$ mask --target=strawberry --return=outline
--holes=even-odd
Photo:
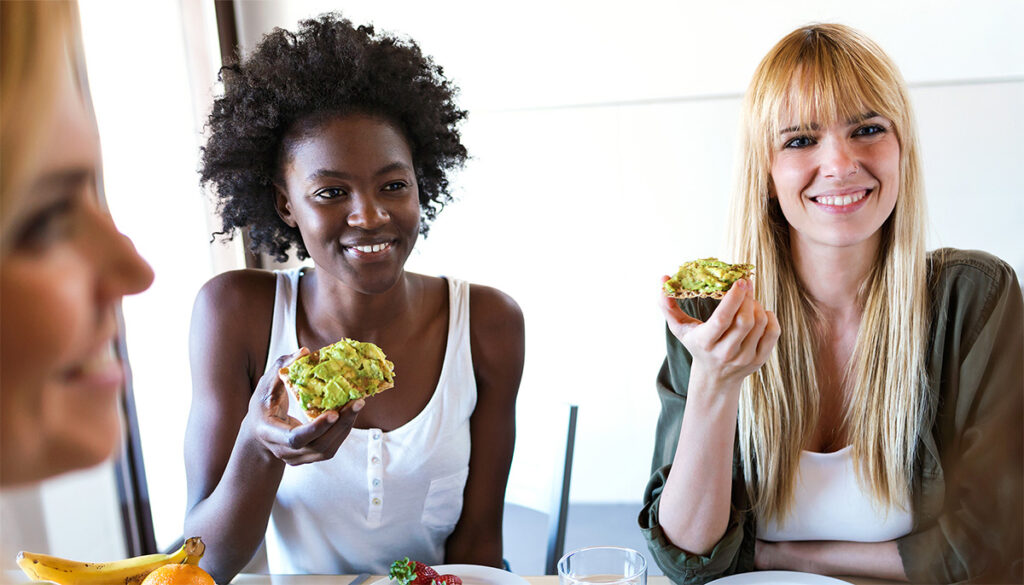
[[[462,581],[460,577],[452,574],[445,574],[441,575],[433,580],[431,585],[462,585]]]
[[[440,575],[432,568],[425,564],[410,560],[407,556],[405,559],[395,561],[392,565],[389,572],[389,577],[393,580],[401,585],[431,585]]]

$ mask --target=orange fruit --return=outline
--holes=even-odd
[[[149,573],[140,585],[216,585],[214,579],[206,572],[198,566],[189,564],[166,564]]]

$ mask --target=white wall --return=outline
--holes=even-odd
[[[1024,272],[1024,249],[1017,234],[1024,210],[1016,185],[1022,156],[1024,85],[1024,3],[1015,0],[971,2],[812,1],[699,3],[640,0],[612,5],[576,0],[523,1],[510,3],[398,0],[305,0],[285,3],[239,2],[243,25],[294,27],[297,19],[343,5],[346,17],[413,36],[462,89],[461,105],[471,111],[463,136],[473,158],[454,181],[460,201],[445,210],[410,261],[410,269],[435,274],[450,274],[503,288],[522,304],[527,324],[527,359],[519,409],[521,451],[539,453],[548,437],[529,420],[551,402],[577,401],[581,408],[572,498],[576,501],[639,501],[646,480],[658,407],[652,383],[664,352],[663,326],[655,304],[660,276],[689,258],[721,253],[740,96],[757,62],[775,41],[796,26],[814,20],[837,20],[860,28],[890,52],[911,85],[920,125],[932,217],[931,244],[989,249]],[[184,510],[183,429],[188,406],[187,323],[194,292],[212,272],[196,172],[199,137],[194,111],[204,111],[202,79],[213,85],[212,69],[199,73],[184,47],[202,25],[181,16],[193,3],[163,0],[146,4],[145,14],[129,1],[83,0],[83,23],[106,166],[107,193],[119,224],[157,268],[154,288],[126,303],[129,341],[158,539],[165,544],[178,535]]]
[[[522,304],[527,323],[527,357],[520,404],[519,445],[530,451],[548,438],[529,425],[530,413],[552,401],[573,401],[581,406],[572,496],[575,501],[639,501],[648,476],[658,406],[653,382],[664,353],[663,325],[656,307],[660,276],[690,258],[725,254],[723,238],[741,96],[758,61],[780,37],[809,21],[839,21],[859,28],[879,42],[902,68],[917,108],[932,218],[931,245],[986,249],[1003,257],[1024,273],[1024,247],[1016,234],[1024,212],[1016,184],[1017,170],[1023,157],[1024,45],[1017,34],[1024,24],[1024,4],[1017,2],[684,2],[644,0],[617,4],[576,1],[530,1],[511,4],[348,0],[343,13],[356,23],[366,22],[413,37],[462,89],[462,105],[471,112],[463,133],[473,159],[455,180],[461,201],[445,210],[409,265],[415,271],[455,275],[502,288]],[[297,20],[338,6],[335,2],[309,1],[286,4],[243,3],[244,10],[262,13],[257,20],[292,28]]]

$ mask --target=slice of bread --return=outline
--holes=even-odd
[[[306,414],[312,419],[329,410],[339,410],[351,401],[375,395],[394,386],[394,367],[379,347],[374,344],[346,338],[297,359],[288,367],[287,386],[295,395]]]
[[[666,297],[678,299],[697,298],[708,298],[721,299],[736,281],[745,278],[751,278],[754,273],[754,266],[750,264],[729,264],[712,257],[687,262],[680,266],[676,274],[663,284],[663,291]]]

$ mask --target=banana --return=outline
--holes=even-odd
[[[49,581],[62,585],[139,585],[148,574],[159,567],[168,564],[197,564],[205,551],[205,546],[200,537],[193,537],[186,540],[180,549],[170,554],[152,554],[111,562],[89,563],[69,560],[47,555],[21,551],[17,557],[17,564],[32,581]]]

